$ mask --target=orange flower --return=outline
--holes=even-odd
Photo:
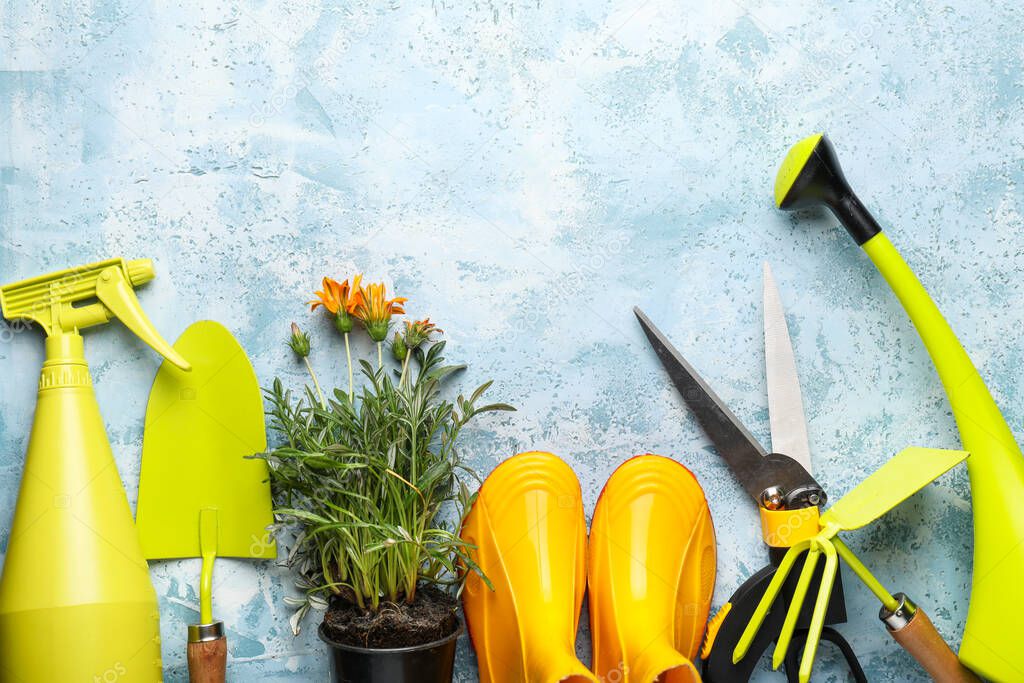
[[[443,330],[439,328],[434,324],[430,322],[429,317],[422,320],[411,322],[405,320],[406,334],[405,332],[404,343],[410,349],[414,349],[419,347],[425,342],[430,341],[430,336],[434,333],[443,334]]]
[[[384,283],[377,283],[360,288],[360,300],[351,312],[355,317],[361,320],[373,341],[381,342],[386,338],[392,315],[405,313],[403,304],[408,300],[404,297],[386,298],[386,289]]]
[[[321,306],[333,315],[336,328],[341,334],[346,334],[352,330],[353,324],[351,316],[355,309],[362,301],[361,274],[353,277],[353,283],[350,287],[348,279],[341,283],[329,277],[323,277],[323,290],[315,292],[317,299],[308,302],[313,310]]]
[[[308,302],[313,310],[321,306],[334,315],[343,314],[351,314],[362,301],[361,275],[356,275],[350,288],[348,279],[341,283],[329,277],[323,277],[323,290],[314,292],[317,299]]]

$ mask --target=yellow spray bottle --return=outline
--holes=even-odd
[[[182,369],[190,369],[189,363],[161,338],[143,312],[132,288],[154,278],[152,261],[113,259],[9,285],[0,289],[0,304],[5,319],[37,322],[46,333],[45,359],[39,382],[38,401],[0,584],[0,683],[151,682],[162,680],[157,603],[126,495],[115,465],[84,356],[81,330],[117,318],[151,347]]]

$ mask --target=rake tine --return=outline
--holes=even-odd
[[[800,575],[773,653],[772,663],[773,669],[777,669],[784,662],[786,653],[791,642],[792,636],[816,567],[821,554],[821,551],[813,540],[807,553],[806,560]]]
[[[799,670],[799,683],[809,683],[811,672],[824,625],[825,616],[838,566],[838,560],[835,548],[829,540],[820,540],[815,543],[820,546],[826,557],[825,565],[813,614]]]
[[[811,539],[806,539],[791,546],[776,570],[773,577],[742,634],[733,652],[732,662],[736,664],[745,657],[768,612],[778,595],[799,554],[811,546]]]

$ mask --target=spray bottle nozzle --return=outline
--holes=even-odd
[[[127,260],[116,258],[105,261],[37,277],[0,288],[0,304],[4,318],[30,320],[40,325],[48,336],[76,333],[81,329],[105,323],[115,316],[142,340],[175,365],[184,370],[190,370],[191,366],[156,330],[145,314],[132,288],[155,278],[155,271],[151,259]],[[77,302],[92,301],[96,302],[75,306]]]

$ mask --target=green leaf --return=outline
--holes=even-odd
[[[490,404],[474,409],[476,414],[495,411],[505,411],[514,412],[518,409],[508,404],[502,403],[493,403],[495,404]]]

